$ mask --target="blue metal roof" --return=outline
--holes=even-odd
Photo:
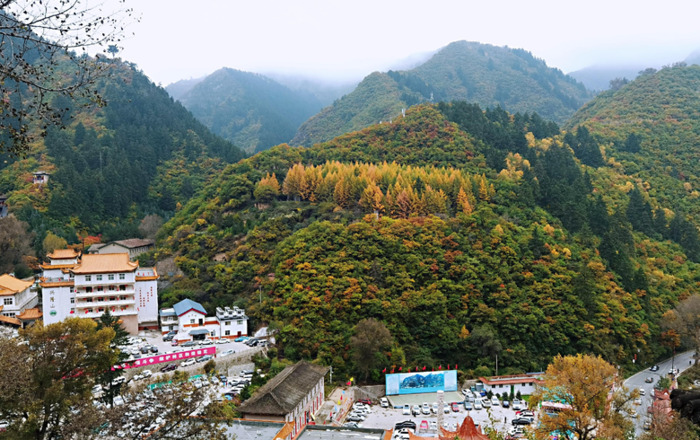
[[[205,329],[194,329],[189,332],[189,335],[193,335],[192,336],[196,335],[209,334],[209,331]]]
[[[201,304],[198,303],[189,299],[186,299],[174,305],[173,307],[177,316],[181,316],[189,311],[193,309],[205,315],[206,315],[206,311]]]

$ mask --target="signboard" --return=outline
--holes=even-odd
[[[216,353],[216,347],[212,346],[171,353],[156,355],[142,358],[116,365],[111,369],[126,369],[142,367],[146,366],[198,357],[206,355],[210,355],[214,356]]]
[[[403,394],[426,393],[440,391],[455,391],[458,389],[457,384],[457,370],[448,370],[444,371],[418,372],[412,373],[386,374],[386,395],[392,395]]]

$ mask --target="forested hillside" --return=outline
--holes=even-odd
[[[223,68],[206,77],[181,94],[176,98],[199,120],[213,132],[249,152],[257,152],[290,140],[302,122],[321,109],[321,103],[310,93],[303,91],[293,91],[271,79],[262,75]]]
[[[243,157],[241,150],[212,134],[183,107],[172,100],[163,89],[156,86],[132,66],[118,61],[104,61],[111,64],[108,75],[102,79],[98,88],[107,105],[102,108],[74,106],[69,102],[57,101],[53,104],[71,109],[64,119],[66,129],[50,128],[45,138],[34,144],[26,158],[19,158],[6,155],[0,158],[0,194],[7,194],[10,209],[19,218],[28,222],[34,235],[35,249],[40,252],[42,242],[48,230],[72,243],[80,236],[102,234],[104,239],[116,239],[139,235],[137,228],[141,219],[148,214],[157,214],[163,217],[171,216],[179,204],[185,204],[210,176],[214,175],[227,163],[236,161]],[[32,185],[32,173],[40,170],[51,173],[47,185]]]
[[[318,142],[326,141],[350,131],[358,130],[381,121],[387,121],[401,114],[401,109],[419,103],[458,100],[465,100],[486,107],[499,106],[511,112],[535,112],[544,118],[562,123],[592,96],[582,84],[558,70],[546,66],[545,62],[534,57],[527,51],[464,41],[452,43],[439,51],[423,64],[411,70],[371,74],[362,81],[355,90],[320,112],[301,126],[291,144],[309,146]]]
[[[502,373],[540,369],[557,353],[593,352],[622,365],[630,364],[635,352],[641,362],[650,362],[666,348],[659,344],[661,315],[696,287],[700,268],[684,251],[689,243],[637,230],[629,219],[627,189],[638,185],[633,179],[608,188],[606,177],[614,166],[607,163],[595,138],[584,128],[565,133],[536,114],[509,114],[499,109],[484,111],[475,104],[455,103],[410,108],[406,115],[304,150],[281,145],[226,168],[161,230],[159,258],[173,257],[185,274],[161,298],[166,305],[188,296],[209,305],[243,304],[257,323],[266,323],[279,330],[279,354],[292,359],[318,359],[349,375],[367,368],[352,361],[351,337],[362,319],[377,318],[390,330],[394,343],[380,353],[376,365],[414,366],[459,363],[461,368],[491,367],[497,354]],[[381,368],[371,370],[376,380]],[[672,217],[671,206],[663,211]]]
[[[630,179],[641,192],[633,208],[638,210],[635,228],[643,232],[677,240],[685,240],[687,251],[695,260],[700,260],[700,244],[697,240],[697,230],[687,222],[695,224],[700,213],[700,164],[698,160],[700,141],[700,97],[697,91],[700,87],[700,66],[679,64],[659,70],[648,69],[636,80],[615,91],[605,92],[578,112],[568,125],[586,127],[602,146],[606,161],[610,165],[601,176],[605,185],[621,185],[621,179]],[[658,227],[670,221],[668,209],[676,213],[668,229]]]

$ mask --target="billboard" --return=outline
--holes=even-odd
[[[444,371],[418,372],[409,373],[386,374],[386,395],[408,394],[436,392],[440,390],[445,391],[455,391],[458,389],[457,382],[457,370],[448,370]]]
[[[142,367],[150,365],[169,362],[208,355],[216,355],[216,347],[211,347],[207,347],[181,351],[177,352],[151,356],[123,363],[112,367],[112,370],[117,369],[126,369]]]

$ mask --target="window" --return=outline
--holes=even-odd
[[[85,277],[85,281],[91,281],[91,275],[86,275]]]
[[[12,305],[13,303],[13,298],[5,298],[4,301],[4,305]]]
[[[225,336],[230,336],[230,330],[225,330]]]
[[[93,291],[92,287],[86,287],[85,291],[87,292],[85,293],[92,293]]]
[[[70,297],[70,302],[71,304],[75,304],[75,299],[73,296],[71,299]]]
[[[120,291],[125,291],[126,289],[126,285],[120,285],[119,288]]]
[[[104,312],[104,307],[99,307],[98,310],[98,312]]]
[[[124,280],[125,278],[125,274],[121,273],[119,275],[119,280]]]
[[[124,295],[122,295],[118,297],[120,298],[118,299],[122,300],[126,300],[128,298]]]
[[[93,311],[93,309],[91,308],[89,308],[87,309],[86,310],[87,313],[92,313]]]
[[[108,274],[108,280],[113,281],[114,279],[114,274]]]
[[[111,297],[110,296],[109,301],[115,301],[116,299],[116,297]]]
[[[116,290],[115,287],[116,286],[110,285],[109,287],[109,291],[114,291]]]
[[[102,275],[100,274],[101,275],[96,275],[96,279],[97,281],[101,281],[102,279]]]
[[[92,298],[88,298],[87,297],[86,302],[91,302],[89,303],[93,302],[93,299]]]
[[[74,287],[71,287],[70,289],[70,293],[73,294],[75,291]]]
[[[190,324],[194,324],[195,323],[195,319],[190,319]]]
[[[70,311],[71,314],[74,314],[75,310],[74,308],[71,308]]]
[[[99,292],[100,292],[104,291],[104,287],[102,286],[98,286],[96,290]]]
[[[243,325],[243,320],[238,320],[237,323],[239,325]]]
[[[101,302],[104,301],[104,297],[97,297],[96,300],[97,302]]]

